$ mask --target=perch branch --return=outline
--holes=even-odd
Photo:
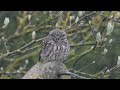
[[[70,76],[82,79],[90,79],[92,78],[87,78],[74,73],[67,71],[66,72],[62,72],[57,75],[59,76],[66,75],[70,75]]]

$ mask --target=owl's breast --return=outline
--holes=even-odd
[[[53,47],[53,49],[52,49],[54,53],[65,54],[67,52],[69,52],[68,48],[69,50],[69,45],[61,44],[54,44]]]
[[[59,40],[55,42],[53,39],[50,40],[45,43],[44,41],[45,48],[42,49],[41,58],[42,60],[46,62],[51,61],[59,61],[63,62],[63,61],[67,60],[67,58],[69,54],[70,49],[69,42],[66,40]],[[46,40],[48,40],[47,38]]]

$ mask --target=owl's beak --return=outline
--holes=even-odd
[[[60,37],[56,37],[56,38],[58,41]]]
[[[59,40],[59,38],[56,39]]]

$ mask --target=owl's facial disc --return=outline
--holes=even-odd
[[[62,40],[67,38],[66,33],[64,31],[57,29],[52,31],[48,34],[55,40]]]

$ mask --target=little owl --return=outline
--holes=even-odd
[[[67,60],[70,50],[70,46],[68,40],[67,41],[67,36],[65,32],[65,31],[57,29],[53,30],[49,33],[49,35],[44,38],[41,45],[42,48],[40,56],[41,57],[41,61],[44,63],[45,62],[58,61],[63,62]]]

